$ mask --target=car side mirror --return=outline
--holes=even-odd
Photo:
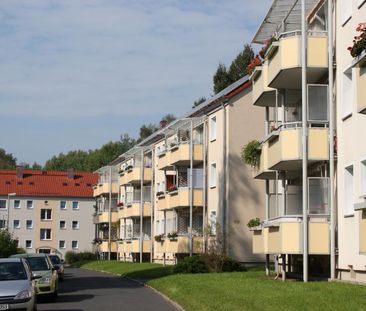
[[[41,275],[33,274],[32,273],[31,280],[41,279],[43,277]]]

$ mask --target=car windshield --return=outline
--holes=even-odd
[[[28,257],[26,258],[29,263],[31,267],[32,271],[41,271],[48,270],[50,269],[47,261],[45,257]]]
[[[61,263],[60,258],[56,255],[50,255],[49,257],[53,265],[54,264],[59,264]]]
[[[27,277],[26,272],[22,263],[18,262],[4,262],[0,263],[0,281],[20,280],[24,280],[28,278]]]

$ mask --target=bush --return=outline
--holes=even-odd
[[[73,264],[80,261],[86,261],[97,260],[98,258],[98,257],[95,253],[87,252],[79,252],[79,253],[71,251],[67,251],[65,255],[65,261],[69,264]]]
[[[208,267],[209,272],[224,272],[243,271],[246,269],[245,268],[241,266],[241,264],[237,261],[227,256],[213,253],[209,253],[207,254],[203,254],[199,257],[206,263],[207,269]]]
[[[244,162],[249,165],[253,167],[257,167],[259,164],[261,151],[260,150],[261,144],[258,140],[254,140],[245,145],[242,150],[241,157]]]
[[[251,228],[255,227],[260,226],[261,222],[259,218],[255,218],[251,219],[247,224],[247,227],[250,228]]]
[[[201,257],[202,256],[194,256],[190,257],[185,257],[182,261],[178,262],[174,269],[175,274],[176,273],[205,273],[209,272],[209,270],[205,262]]]
[[[240,266],[242,265],[237,261],[229,257],[225,257],[223,261],[222,272],[229,272],[240,271],[244,271],[246,270],[244,266]]]

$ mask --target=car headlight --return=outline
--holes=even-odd
[[[41,284],[46,284],[51,283],[51,278],[49,277],[43,277],[45,278],[41,278],[38,283]]]
[[[15,300],[19,300],[28,299],[32,297],[32,291],[30,290],[24,290],[20,292],[14,297]]]

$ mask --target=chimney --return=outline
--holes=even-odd
[[[16,177],[20,179],[24,178],[23,177],[24,170],[22,166],[17,166],[16,169]]]
[[[67,168],[67,178],[73,180],[75,177],[75,172],[73,168],[69,168],[68,170]]]
[[[167,121],[163,119],[163,120],[160,121],[159,125],[160,129],[162,129],[166,127],[167,123]]]

